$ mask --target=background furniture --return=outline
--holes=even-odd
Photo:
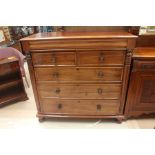
[[[9,103],[11,103],[17,101],[23,101],[28,99],[28,97],[27,97],[23,83],[22,77],[21,75],[19,63],[17,58],[13,57],[8,57],[10,58],[1,59],[0,62],[0,107],[5,105]]]
[[[27,57],[30,74],[34,92],[38,111],[39,121],[46,117],[62,117],[99,118],[116,118],[121,122],[124,117],[124,108],[131,61],[132,51],[135,45],[135,40],[136,36],[126,32],[87,32],[83,33],[56,32],[52,33],[47,33],[37,34],[21,39],[22,49],[27,53]]]
[[[155,48],[151,48],[147,47],[148,48],[139,48],[135,49],[133,56],[133,66],[132,66],[130,79],[129,88],[126,105],[125,112],[126,117],[137,116],[144,114],[146,114],[155,113]]]
[[[7,47],[5,48],[0,48],[0,59],[10,57],[14,57],[18,58],[21,72],[23,77],[24,77],[28,87],[29,87],[28,81],[26,75],[24,67],[24,64],[25,56],[20,52],[16,49],[11,47]]]
[[[56,31],[61,32],[129,32],[133,34],[136,34],[136,36],[139,32],[139,28],[141,27],[137,26],[54,26],[52,27],[54,32],[58,32]]]

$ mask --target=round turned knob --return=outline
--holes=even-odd
[[[58,109],[62,109],[62,104],[58,104],[57,107]]]
[[[104,61],[104,54],[102,53],[100,53],[99,57],[99,61],[102,62]]]
[[[60,88],[56,88],[55,93],[59,94],[61,92]]]
[[[102,88],[98,88],[97,92],[98,90],[98,94],[102,95],[101,94],[103,93],[103,89]]]
[[[52,56],[51,60],[54,65],[56,63],[56,59],[55,54],[52,54]]]
[[[97,106],[97,110],[101,110],[101,105],[99,103]]]
[[[58,78],[59,77],[59,73],[57,72],[55,72],[51,75],[55,78]]]
[[[101,79],[104,75],[105,74],[101,71],[98,72],[98,77],[101,77]]]

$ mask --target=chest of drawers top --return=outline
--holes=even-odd
[[[131,34],[127,32],[80,32],[49,32],[47,33],[38,33],[22,39],[20,41],[22,42],[22,46],[24,51],[34,50],[51,49],[58,49],[56,48],[65,49],[72,49],[73,47],[76,49],[82,49],[95,48],[100,49],[98,48],[109,49],[113,49],[117,48],[126,49],[126,48],[131,49],[134,47],[135,39],[137,36]]]

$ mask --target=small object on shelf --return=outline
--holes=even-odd
[[[23,82],[22,76],[20,70],[18,59],[14,57],[7,57],[9,58],[1,59],[0,60],[0,107],[1,107],[7,104],[12,103],[19,101],[24,101],[28,99],[27,94],[26,94]]]

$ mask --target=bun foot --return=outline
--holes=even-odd
[[[38,119],[40,123],[44,121],[46,119],[43,117],[39,117],[39,119]]]
[[[127,119],[124,117],[119,117],[117,118],[116,118],[118,123],[120,123],[120,124]]]

